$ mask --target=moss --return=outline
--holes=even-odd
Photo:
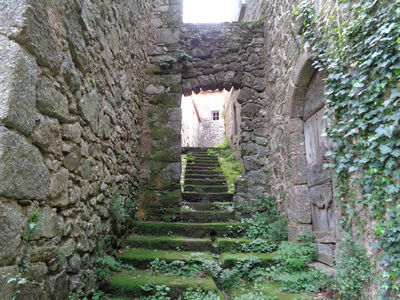
[[[218,237],[236,237],[241,236],[248,224],[238,223],[175,223],[153,222],[136,222],[133,227],[133,232],[138,234],[151,235],[179,235],[191,237],[208,237],[211,232],[215,231]]]
[[[196,222],[225,222],[234,219],[234,215],[232,212],[224,211],[188,211],[184,212],[181,212],[181,217],[183,221]]]
[[[249,239],[237,238],[236,239],[232,238],[218,238],[217,240],[217,244],[220,252],[225,252],[238,251],[240,252],[243,244],[249,244],[254,240]]]
[[[183,89],[181,84],[174,84],[170,87],[171,89],[169,90],[173,93],[182,93],[182,91]]]
[[[280,284],[273,282],[257,282],[257,291],[261,292],[264,296],[276,297],[280,300],[291,300],[302,299],[306,300],[307,299],[311,300],[314,297],[310,297],[304,294],[294,294],[280,291]],[[255,289],[252,283],[241,281],[239,286],[235,287],[233,290],[229,291],[229,297],[232,298],[244,295],[254,291]]]
[[[185,191],[191,192],[195,192],[199,190],[206,193],[212,193],[227,192],[227,186],[225,185],[220,186],[216,186],[204,185],[206,186],[200,185],[185,185],[184,188]]]
[[[237,260],[252,256],[254,256],[258,258],[262,261],[262,266],[269,266],[273,264],[274,262],[274,254],[270,253],[231,253],[227,252],[229,253],[223,253],[220,257],[221,266],[225,268],[229,268],[233,267],[236,263]]]
[[[171,236],[130,236],[123,241],[123,246],[127,246],[137,248],[143,248],[165,250],[175,250],[178,248],[184,251],[212,251],[212,244],[210,238],[197,239],[199,238],[190,238]]]
[[[150,99],[150,104],[155,105],[162,105],[166,107],[180,107],[181,97],[181,93],[169,93],[167,94],[161,94],[154,96]]]
[[[212,260],[213,258],[211,252],[202,252],[180,251],[160,250],[156,250],[137,248],[139,249],[132,249],[126,250],[118,256],[122,261],[135,267],[141,269],[146,269],[151,261],[157,258],[161,260],[164,260],[169,263],[173,261],[180,260],[182,261],[188,259],[192,254],[196,253],[200,253],[202,258]]]
[[[208,194],[201,193],[189,192],[185,192],[183,193],[182,194],[182,198],[187,201],[190,202],[206,201],[211,202],[231,202],[233,198],[233,194],[231,193],[206,193]]]
[[[152,274],[147,272],[135,271],[131,271],[129,272],[119,273],[112,276],[105,288],[107,292],[112,293],[117,296],[132,297],[148,296],[149,294],[144,291],[141,287],[147,284],[164,285],[170,287],[170,295],[173,299],[177,299],[183,292],[189,288],[207,290],[213,291],[219,294],[219,292],[214,282],[211,277],[193,279],[176,276],[157,274]]]

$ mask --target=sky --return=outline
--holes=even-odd
[[[239,13],[239,0],[184,0],[183,5],[183,23],[210,23],[229,22],[236,21]]]

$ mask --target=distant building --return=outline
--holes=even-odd
[[[182,98],[182,146],[191,147],[212,147],[222,143],[225,137],[224,132],[224,118],[223,114],[224,110],[224,102],[225,102],[223,94],[219,92],[208,91]]]

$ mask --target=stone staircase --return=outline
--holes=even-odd
[[[155,285],[164,285],[170,287],[169,296],[173,299],[178,299],[183,292],[189,288],[216,292],[223,300],[225,297],[211,277],[205,276],[189,278],[150,272],[148,268],[149,264],[156,259],[163,260],[169,263],[175,261],[184,261],[191,258],[195,251],[199,257],[210,260],[217,260],[221,267],[226,268],[232,267],[238,259],[251,255],[260,258],[264,266],[272,264],[273,254],[269,253],[230,253],[244,243],[249,243],[253,241],[241,237],[246,224],[235,222],[233,211],[226,208],[232,204],[232,194],[228,192],[227,185],[217,159],[209,155],[205,149],[192,149],[186,168],[182,197],[183,203],[180,215],[180,222],[137,222],[132,229],[132,234],[123,241],[123,250],[117,257],[125,263],[132,265],[136,270],[117,273],[113,275],[104,288],[106,292],[112,295],[113,299],[136,299],[140,297],[148,297],[149,293],[143,290],[142,286],[151,283]]]

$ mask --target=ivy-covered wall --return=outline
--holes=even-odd
[[[332,170],[337,220],[341,222],[337,232],[338,240],[347,234],[343,248],[354,242],[363,245],[375,267],[375,271],[364,291],[365,298],[394,297],[398,295],[399,259],[400,251],[397,232],[399,221],[399,106],[399,62],[400,2],[393,1],[265,1],[264,26],[266,57],[270,58],[265,75],[267,80],[266,97],[263,105],[269,115],[264,120],[268,129],[268,144],[270,152],[266,160],[272,171],[267,186],[277,199],[278,203],[288,214],[290,235],[292,239],[300,232],[311,232],[314,226],[309,220],[309,211],[303,209],[310,206],[309,188],[303,183],[307,175],[303,112],[305,96],[309,87],[309,83],[315,71],[326,72],[325,90],[326,114],[330,123],[327,135],[334,144],[332,149],[326,153],[326,161]],[[349,256],[337,257],[339,272],[344,264],[351,265]],[[361,279],[348,275],[346,283],[361,284],[358,288],[363,287]],[[346,269],[347,274],[362,274],[362,270],[353,265],[354,270]],[[343,297],[349,295],[343,290]],[[340,276],[345,277],[343,271]]]

